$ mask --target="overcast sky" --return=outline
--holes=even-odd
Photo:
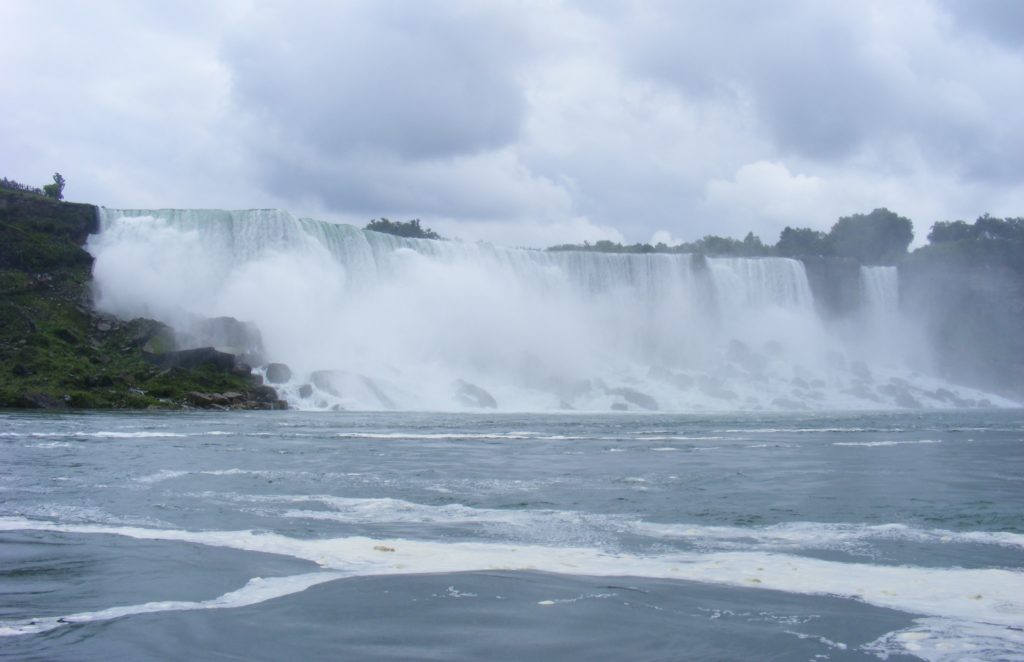
[[[838,217],[884,206],[913,219],[919,242],[936,220],[1024,215],[1024,0],[578,1],[564,0],[199,2],[1,0],[0,10],[0,175],[41,187],[58,170],[67,178],[66,198],[114,207],[283,208],[295,214],[364,225],[370,218],[417,219],[449,236],[535,246],[580,240],[693,240],[708,234],[741,237],[750,230],[772,244],[786,224],[827,230]]]

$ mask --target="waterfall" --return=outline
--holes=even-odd
[[[267,361],[288,363],[294,378],[278,388],[293,406],[309,408],[387,408],[440,410],[495,406],[507,410],[610,409],[693,410],[875,406],[892,402],[877,373],[866,380],[856,349],[838,342],[818,317],[802,262],[783,258],[706,258],[684,254],[612,254],[511,249],[490,244],[404,238],[303,218],[275,210],[100,210],[100,232],[89,239],[97,307],[122,317],[154,317],[186,333],[199,320],[226,315],[254,323],[261,331]],[[869,305],[888,306],[896,272],[874,267],[861,272]]]
[[[891,266],[860,266],[860,287],[863,306],[869,314],[879,318],[885,318],[893,315],[899,310],[899,284],[897,267]]]

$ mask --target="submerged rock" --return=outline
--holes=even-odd
[[[497,408],[497,402],[492,395],[482,388],[460,379],[453,382],[452,387],[454,391],[454,396],[459,403],[465,406],[480,408]]]

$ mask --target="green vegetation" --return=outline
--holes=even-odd
[[[407,238],[432,239],[441,239],[442,237],[430,229],[423,229],[420,224],[420,219],[415,219],[405,222],[394,222],[382,217],[381,219],[372,219],[365,227],[366,230],[384,233]]]
[[[988,271],[1005,268],[1019,275],[1024,274],[1024,218],[995,218],[986,214],[970,224],[960,220],[951,222],[945,221],[934,224],[928,236],[930,244],[915,251],[912,257],[913,261],[929,261],[940,262],[952,267],[982,266]]]
[[[853,258],[863,264],[892,264],[905,255],[914,235],[911,221],[886,209],[876,209],[867,215],[859,214],[840,218],[827,236],[835,256]]]
[[[38,195],[43,195],[42,189],[29,186],[13,180],[8,179],[5,177],[0,179],[0,189],[5,189],[15,191],[19,191],[27,193],[32,193]]]
[[[772,255],[771,247],[763,245],[760,238],[749,232],[743,240],[739,240],[709,235],[695,242],[669,246],[660,242],[654,245],[637,243],[629,246],[607,240],[600,240],[592,244],[585,242],[581,244],[565,244],[549,247],[547,251],[574,251],[627,254],[672,253],[692,253],[706,255],[721,255],[753,257],[757,256]]]
[[[44,185],[43,192],[47,197],[57,200],[63,200],[63,192],[66,181],[60,173],[54,173],[53,178],[53,183]]]
[[[96,230],[97,216],[94,206],[61,202],[5,180],[0,195],[0,407],[179,408],[189,399],[189,392],[235,392],[251,400],[268,401],[268,394],[248,375],[202,365],[191,369],[158,367],[146,361],[142,348],[168,331],[164,326],[151,320],[121,321],[97,314],[91,307],[91,256],[81,247],[88,235]]]

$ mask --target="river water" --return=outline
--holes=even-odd
[[[0,656],[19,659],[755,659],[806,660],[887,659],[1024,659],[1024,411],[971,411],[836,414],[586,415],[301,412],[0,415]]]

